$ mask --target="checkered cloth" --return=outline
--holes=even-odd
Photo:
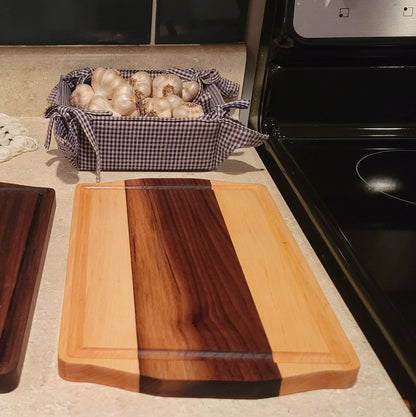
[[[200,71],[193,69],[182,70],[174,68],[164,71],[147,71],[153,79],[159,73],[166,72],[176,74],[184,81],[196,80],[200,85],[200,91],[194,101],[203,106],[204,116],[197,119],[187,119],[144,117],[113,117],[110,113],[93,111],[75,108],[70,105],[70,95],[78,84],[89,83],[94,69],[84,68],[72,72],[62,77],[48,97],[49,105],[45,112],[45,117],[50,119],[45,146],[49,148],[53,133],[59,149],[74,166],[81,170],[95,170],[98,182],[101,170],[136,171],[198,171],[214,169],[238,148],[258,146],[266,140],[267,136],[250,129],[230,116],[230,108],[248,108],[249,101],[238,100],[225,103],[223,98],[230,99],[238,95],[239,84],[222,78],[216,70]],[[120,70],[121,75],[127,79],[138,70]]]

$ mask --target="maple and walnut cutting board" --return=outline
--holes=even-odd
[[[76,186],[59,348],[59,372],[62,378],[74,381],[92,382],[155,395],[238,398],[255,398],[280,395],[322,388],[347,388],[355,383],[359,367],[358,359],[269,193],[263,185],[214,182],[195,179],[142,179],[102,184],[83,184]]]
[[[35,305],[55,207],[55,193],[53,189],[27,186],[0,182],[0,393],[8,392],[16,388],[19,382],[20,378]]]

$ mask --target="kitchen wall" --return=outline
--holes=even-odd
[[[228,43],[244,42],[249,0],[137,0],[133,2],[126,0],[117,0],[116,4],[107,0],[72,0],[68,2],[57,2],[53,0],[21,0],[17,2],[2,2],[0,17],[0,45],[115,45],[180,44]]]
[[[249,80],[256,62],[257,33],[260,29],[264,0],[140,0],[133,3],[126,0],[118,0],[116,7],[105,0],[78,0],[64,3],[51,0],[23,0],[17,5],[16,1],[2,6],[0,17],[0,112],[17,116],[42,116],[47,104],[47,95],[58,82],[60,76],[78,68],[104,66],[129,69],[164,69],[172,66],[184,68],[191,67],[202,69],[216,68],[225,77],[241,84],[240,95],[250,99],[251,92],[250,87],[244,86],[244,79]]]

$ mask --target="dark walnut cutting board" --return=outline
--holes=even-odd
[[[53,189],[10,184],[0,182],[0,393],[8,392],[16,388],[19,382],[32,320],[35,305],[55,207],[55,193]]]
[[[355,383],[359,365],[357,357],[265,186],[182,179],[142,179],[103,184],[78,184],[75,195],[59,349],[59,373],[64,379],[102,384],[139,392],[165,396],[256,398],[281,395],[323,388],[347,388]]]

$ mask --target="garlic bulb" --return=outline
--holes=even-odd
[[[189,102],[184,102],[184,103],[174,109],[173,110],[173,117],[178,118],[197,118],[203,116],[204,114],[202,107],[198,104]]]
[[[87,108],[88,110],[97,111],[105,111],[113,113],[113,115],[115,115],[108,99],[107,98],[101,95],[94,95],[88,104]]]
[[[181,96],[182,92],[182,80],[177,76],[173,74],[158,74],[153,80],[152,86],[153,88],[153,97],[165,97],[171,94],[175,94],[176,95]]]
[[[113,97],[111,103],[113,110],[120,114],[122,116],[128,116],[133,113],[136,109],[136,103],[137,101],[135,93],[132,86],[126,82],[116,88],[113,93]]]
[[[182,97],[184,101],[189,102],[193,100],[197,95],[200,89],[200,87],[197,81],[184,81],[183,84],[182,93]]]
[[[172,110],[182,104],[183,104],[184,100],[180,97],[176,95],[172,94],[166,97],[166,99],[170,104]]]
[[[134,73],[131,77],[130,76],[129,82],[132,86],[136,94],[140,94],[144,97],[150,97],[152,92],[152,80],[150,76],[147,72],[141,71]]]
[[[120,74],[117,70],[110,68],[103,68],[101,67],[96,69],[93,73],[91,81],[91,85],[96,95],[100,95],[106,97],[107,99],[111,99],[114,91],[119,85],[125,83],[126,81]]]
[[[71,105],[80,108],[87,108],[87,106],[90,101],[94,95],[94,91],[90,85],[86,84],[79,84],[74,90],[71,95],[70,100]]]
[[[168,118],[172,117],[172,113],[171,106],[169,102],[166,98],[160,97],[154,97],[152,98],[144,98],[143,103],[144,107],[146,116],[154,116]]]

